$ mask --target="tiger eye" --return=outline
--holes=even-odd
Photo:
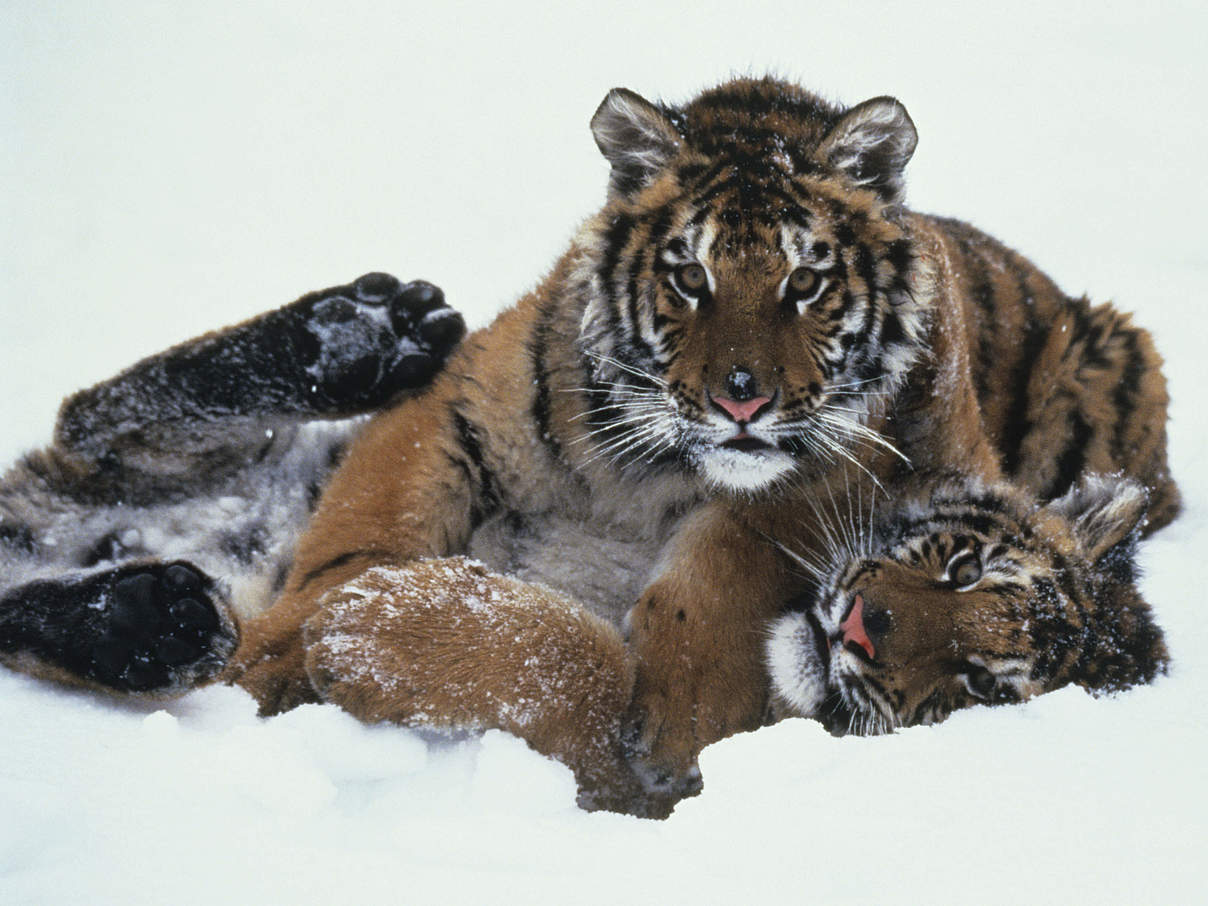
[[[979,581],[982,575],[982,568],[979,558],[974,554],[970,553],[956,557],[949,566],[949,579],[958,588],[970,586]]]
[[[984,699],[990,697],[996,687],[996,679],[993,673],[980,665],[972,665],[967,674],[969,687],[974,694]]]
[[[679,266],[676,271],[676,277],[679,287],[685,292],[691,295],[696,295],[704,291],[708,282],[707,273],[702,265],[695,263],[690,263]]]
[[[808,296],[816,290],[820,280],[819,274],[808,267],[797,267],[788,277],[787,288],[792,295],[798,297]]]

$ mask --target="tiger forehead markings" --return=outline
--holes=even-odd
[[[916,296],[922,282],[912,242],[900,220],[900,184],[894,175],[914,150],[914,128],[901,105],[886,98],[864,103],[835,130],[840,115],[801,90],[778,84],[737,82],[707,93],[681,110],[655,106],[625,91],[612,92],[593,122],[599,144],[614,166],[612,201],[586,228],[574,281],[586,301],[580,344],[604,393],[600,420],[620,428],[610,450],[622,464],[674,460],[701,473],[711,486],[740,491],[761,491],[806,461],[845,457],[853,438],[867,435],[866,421],[878,402],[897,389],[922,352],[927,308]]]

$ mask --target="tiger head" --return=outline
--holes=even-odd
[[[902,172],[916,145],[916,131],[903,105],[889,97],[875,98],[845,111],[794,86],[769,79],[725,83],[679,108],[652,103],[625,89],[612,90],[592,119],[593,134],[611,167],[609,201],[578,237],[573,292],[585,302],[578,345],[592,377],[592,426],[598,448],[623,466],[673,464],[693,470],[714,488],[747,493],[762,491],[807,464],[849,456],[852,447],[870,441],[869,414],[898,387],[922,350],[927,310],[926,270],[902,219]]]
[[[1087,477],[1064,496],[1042,507],[1004,484],[986,487],[966,479],[944,479],[908,491],[858,539],[832,546],[833,561],[825,567],[805,564],[817,586],[799,611],[787,613],[773,624],[767,643],[775,715],[816,717],[836,732],[880,733],[904,726],[934,723],[969,705],[1016,702],[1073,683],[1095,692],[1120,690],[1164,673],[1168,658],[1162,636],[1135,584],[1134,548],[1145,518],[1147,495],[1139,485],[1125,479]]]

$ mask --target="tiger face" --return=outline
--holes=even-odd
[[[706,93],[683,108],[656,106],[625,90],[613,90],[592,121],[596,140],[613,167],[609,203],[581,235],[575,288],[586,300],[579,343],[594,381],[593,428],[603,436],[599,446],[623,466],[673,463],[694,470],[715,488],[747,493],[765,489],[805,465],[851,456],[850,447],[870,440],[869,417],[903,379],[922,351],[926,309],[919,292],[925,273],[900,217],[901,173],[915,146],[915,129],[900,102],[877,98],[846,111],[831,107],[797,87],[768,80],[740,80]]]
[[[1133,549],[1146,509],[1146,492],[1131,481],[1091,477],[1042,508],[1007,486],[984,487],[967,480],[948,480],[907,494],[860,539],[824,569],[812,570],[819,586],[801,611],[784,615],[773,625],[767,644],[775,710],[781,715],[816,716],[836,732],[881,733],[898,727],[939,722],[955,710],[973,705],[1017,702],[1074,682],[1092,691],[1111,691],[1148,681],[1166,668],[1167,656],[1162,637],[1134,583]]]

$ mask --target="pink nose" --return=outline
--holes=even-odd
[[[840,625],[844,643],[853,643],[862,648],[870,658],[875,658],[875,647],[865,631],[863,620],[863,613],[864,603],[861,595],[856,594],[853,606],[848,616]]]
[[[749,400],[741,402],[724,397],[711,397],[713,402],[726,411],[735,422],[750,422],[759,411],[772,400],[768,396],[758,396]]]

